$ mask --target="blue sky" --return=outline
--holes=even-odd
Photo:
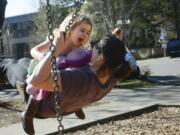
[[[8,4],[7,3],[6,9],[5,16],[8,17],[20,15],[34,12],[38,11],[39,4],[39,0],[7,0]]]

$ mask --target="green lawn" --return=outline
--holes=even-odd
[[[127,89],[142,87],[140,88],[145,87],[147,87],[145,88],[150,87],[152,87],[156,85],[152,83],[146,81],[133,79],[133,80],[118,81],[115,86],[117,88],[129,88]]]

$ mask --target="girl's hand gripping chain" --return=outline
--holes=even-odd
[[[55,38],[53,42],[53,43],[56,47],[55,55],[56,57],[61,56],[67,54],[70,50],[71,52],[72,46],[66,42],[68,42],[68,40],[65,36],[65,32],[59,32],[61,33],[57,36]]]

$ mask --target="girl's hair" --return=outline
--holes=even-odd
[[[113,35],[107,35],[106,37],[102,38],[98,45],[100,46],[102,53],[105,58],[106,61],[104,66],[111,70],[115,78],[122,79],[126,78],[129,74],[131,70],[129,65],[125,60],[126,51],[125,46],[122,41],[121,41]]]
[[[71,29],[72,29],[82,22],[86,23],[92,26],[92,22],[90,18],[91,17],[82,13],[78,13],[71,25],[71,27],[69,31],[71,31]],[[60,25],[60,29],[61,31],[65,31],[66,27],[70,24],[69,23],[73,16],[72,12],[71,14],[68,15],[63,21]]]
[[[92,33],[92,28],[93,24],[91,20],[89,15],[86,15],[82,13],[78,13],[73,22],[71,25],[70,29],[69,30],[66,34],[68,36],[70,33],[72,29],[73,29],[81,23],[82,23],[82,22],[87,24],[91,26],[91,31]],[[73,16],[73,14],[69,14],[60,25],[60,27],[59,25],[60,31],[65,31],[66,27],[70,24],[69,23]],[[87,41],[90,41],[90,37],[89,35],[89,40]]]

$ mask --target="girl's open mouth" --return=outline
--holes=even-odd
[[[78,38],[78,42],[81,43],[83,42],[83,38]]]

